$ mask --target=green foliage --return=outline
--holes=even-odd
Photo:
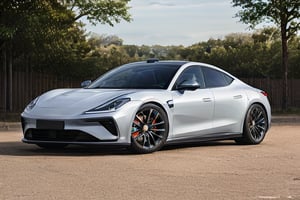
[[[296,35],[300,28],[300,1],[298,0],[232,0],[233,6],[242,8],[242,10],[237,13],[237,17],[239,17],[241,21],[247,24],[250,24],[250,27],[253,28],[258,24],[262,22],[272,22],[280,29],[281,37],[282,59],[282,67],[283,71],[282,75],[284,82],[283,86],[283,90],[282,109],[287,109],[288,89],[288,75],[289,71],[288,58],[288,40]]]
[[[1,52],[0,59],[11,58],[7,61],[13,65],[4,64],[3,69],[11,65],[15,69],[26,71],[33,70],[48,73],[54,73],[60,75],[64,75],[68,74],[69,76],[82,78],[98,71],[90,66],[95,66],[97,62],[90,65],[94,58],[89,56],[90,52],[97,47],[87,40],[87,36],[79,19],[84,16],[92,23],[105,23],[112,25],[119,22],[123,19],[127,21],[131,20],[128,12],[128,8],[127,4],[130,0],[125,0],[111,1],[113,0],[86,1],[74,0],[76,1],[28,0],[2,0],[0,3],[0,48]],[[116,36],[105,36],[101,42],[105,45],[122,45],[122,40]]]
[[[172,60],[189,60],[210,63],[221,67],[239,77],[261,77],[280,78],[282,73],[281,42],[280,29],[272,27],[256,31],[251,34],[230,34],[221,39],[210,39],[187,47],[181,46],[163,46],[157,45],[151,46],[123,45],[123,40],[116,35],[102,35],[94,34],[86,35],[83,24],[78,19],[84,15],[94,23],[98,22],[111,24],[118,22],[122,19],[130,21],[127,5],[128,1],[115,1],[103,0],[91,5],[89,1],[62,1],[38,0],[34,1],[28,0],[2,0],[0,4],[1,11],[0,26],[1,57],[5,51],[8,56],[11,49],[14,69],[26,71],[32,70],[47,73],[53,73],[59,76],[67,76],[79,79],[94,79],[108,70],[125,63],[143,60],[153,57]],[[294,36],[289,40],[290,63],[289,76],[293,78],[300,78],[300,37]],[[104,6],[96,11],[96,6]]]
[[[59,0],[60,3],[66,6],[69,10],[76,11],[77,14],[74,19],[75,21],[85,16],[89,21],[91,23],[95,25],[100,22],[100,23],[104,24],[108,24],[113,27],[114,23],[118,23],[123,19],[127,21],[131,21],[131,17],[128,12],[129,8],[127,5],[130,0],[95,0],[91,1],[75,0]]]
[[[93,53],[88,55],[99,61],[101,60],[101,65],[98,65],[98,69],[102,68],[101,73],[116,66],[129,62],[143,60],[153,57],[161,59],[178,60],[186,60],[203,62],[213,64],[221,67],[239,77],[247,78],[254,77],[260,78],[264,77],[275,78],[280,78],[282,73],[281,62],[281,43],[278,29],[272,27],[256,31],[252,34],[229,34],[223,39],[210,39],[205,42],[201,42],[187,47],[179,46],[161,46],[157,45],[151,46],[121,45],[117,46],[112,44],[104,46],[102,45],[92,51]],[[300,54],[299,37],[296,37],[290,41],[290,78],[299,78],[300,71],[299,64]],[[95,41],[93,37],[88,41]]]
[[[284,25],[287,29],[287,36],[289,37],[295,34],[300,28],[300,24],[299,20],[300,16],[300,0],[232,0],[233,7],[240,7],[243,9],[238,12],[236,16],[239,17],[242,22],[249,24],[252,29],[258,24],[262,22],[267,22],[269,21],[275,23],[280,29]]]
[[[289,50],[289,61],[290,69],[289,67],[290,73],[289,73],[292,77],[296,77],[300,78],[300,37],[295,37],[290,41]]]

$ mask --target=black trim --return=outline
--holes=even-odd
[[[82,145],[86,145],[91,146],[95,145],[95,146],[99,145],[108,146],[129,146],[132,144],[128,143],[119,143],[112,141],[106,141],[102,140],[98,142],[73,142],[55,141],[45,141],[33,140],[29,140],[25,138],[23,138],[22,141],[23,143],[32,144],[65,144]]]
[[[48,130],[64,130],[64,125],[65,125],[64,121],[50,120],[43,120],[37,119],[36,122],[36,128],[38,129],[45,130],[43,129]]]
[[[28,140],[35,141],[55,142],[57,141],[60,142],[67,142],[65,143],[72,142],[97,142],[101,141],[97,138],[87,133],[81,131],[75,130],[56,130],[36,129],[28,129],[24,135],[24,138]]]
[[[84,119],[85,122],[96,122],[100,124],[111,133],[111,134],[115,136],[119,136],[119,132],[117,124],[114,119],[115,118],[109,117],[105,117],[103,118],[98,118]]]
[[[152,63],[159,62],[159,59],[155,58],[151,58],[146,61],[148,63]]]
[[[166,142],[166,144],[170,144],[187,143],[199,142],[210,141],[225,140],[238,138],[242,137],[242,133],[230,133],[232,134],[224,133],[220,133],[220,134],[209,136],[205,135],[200,137],[198,136],[193,137],[189,137],[173,138],[173,139]]]
[[[173,108],[174,107],[174,103],[173,100],[168,100],[167,103],[169,108]]]
[[[24,133],[25,129],[25,118],[23,117],[21,117],[21,122],[22,130]]]

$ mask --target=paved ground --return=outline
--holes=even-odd
[[[144,155],[135,155],[125,150],[96,148],[76,147],[76,146],[57,151],[44,150],[32,145],[28,145],[20,143],[21,131],[0,131],[0,200],[19,199],[23,200],[60,199],[142,199],[181,199],[220,199],[237,200],[244,199],[248,200],[263,199],[300,199],[300,125],[293,126],[273,126],[262,144],[254,146],[240,146],[230,141],[192,144],[183,146],[169,147],[156,153]]]

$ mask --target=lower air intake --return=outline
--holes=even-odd
[[[25,139],[31,140],[44,141],[52,141],[71,142],[99,142],[100,140],[86,133],[81,131],[71,130],[43,130],[33,129],[29,129],[25,134]]]

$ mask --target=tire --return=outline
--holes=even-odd
[[[250,144],[248,145],[254,144],[258,144],[262,142],[265,136],[268,129],[268,120],[266,112],[262,106],[258,104],[252,104],[248,110],[244,121],[243,134],[242,138],[239,138],[235,139],[236,143],[241,144]]]
[[[38,146],[45,149],[62,149],[66,147],[67,145],[68,147],[68,144],[54,143],[38,143],[40,144],[35,144]]]
[[[163,109],[158,106],[154,104],[144,104],[139,110],[136,114],[131,127],[131,148],[137,153],[151,153],[160,149],[164,146],[165,143],[168,136],[169,129],[169,125],[168,118],[166,114]]]

